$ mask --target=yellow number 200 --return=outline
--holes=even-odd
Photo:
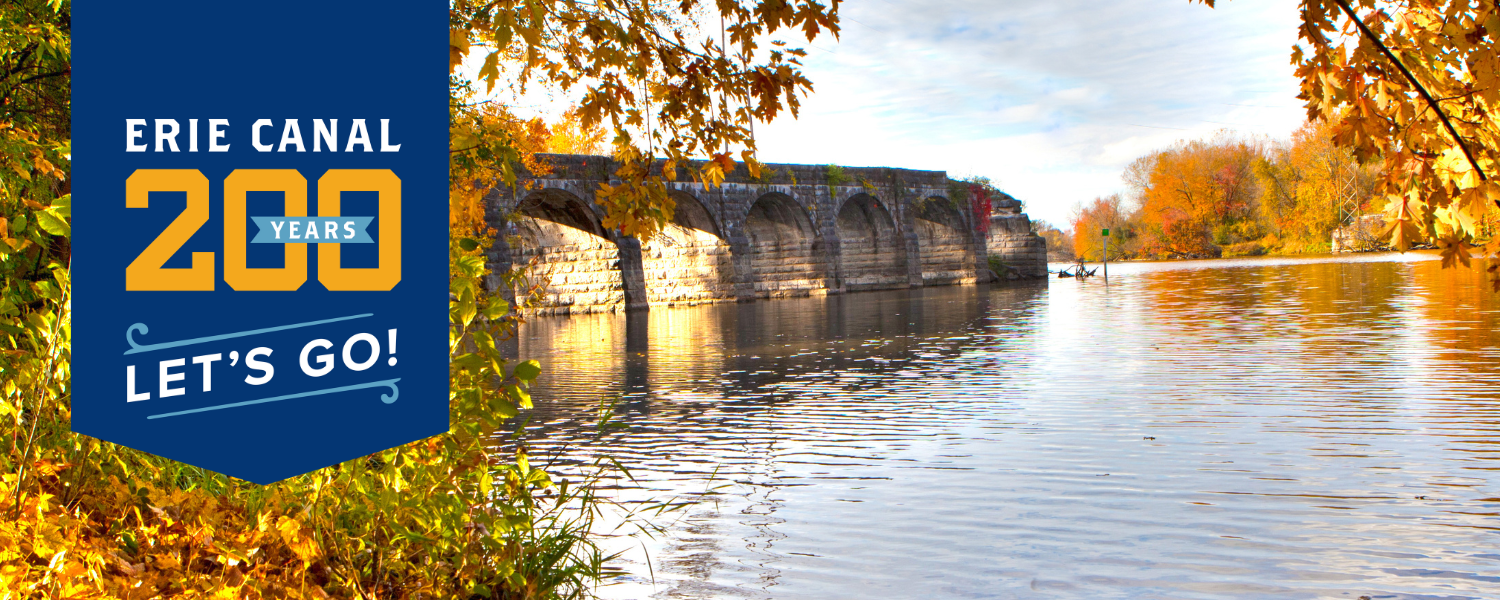
[[[191,268],[168,269],[163,266],[209,219],[209,181],[198,170],[141,169],[134,172],[126,181],[126,205],[130,208],[147,208],[150,191],[181,191],[187,195],[185,210],[126,268],[126,289],[130,291],[212,291],[215,286],[215,265],[213,252],[193,252]],[[233,171],[224,181],[224,280],[236,291],[290,291],[298,289],[307,279],[307,252],[305,244],[284,244],[284,266],[277,268],[251,268],[247,267],[246,200],[249,191],[279,191],[285,194],[284,214],[288,217],[307,216],[307,182],[295,169],[241,169]],[[319,243],[318,280],[330,291],[388,291],[401,281],[401,180],[389,169],[332,169],[318,180],[319,217],[341,216],[341,193],[345,191],[373,191],[379,194],[379,266],[375,268],[342,268],[340,243]]]

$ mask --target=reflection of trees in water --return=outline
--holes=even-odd
[[[1151,313],[1158,324],[1190,332],[1210,331],[1227,333],[1231,341],[1281,333],[1301,334],[1308,327],[1340,326],[1357,321],[1388,322],[1401,308],[1393,303],[1404,291],[1410,277],[1403,273],[1404,265],[1396,263],[1353,263],[1327,262],[1277,266],[1165,270],[1153,273],[1143,281],[1152,296]]]
[[[1496,410],[1496,390],[1500,390],[1500,360],[1496,331],[1500,324],[1500,298],[1490,289],[1483,269],[1442,269],[1437,261],[1410,262],[1324,262],[1255,267],[1164,270],[1140,279],[1151,308],[1151,327],[1177,351],[1221,354],[1212,361],[1221,369],[1242,364],[1243,395],[1231,397],[1230,401],[1259,401],[1253,387],[1294,389],[1305,395],[1301,409],[1322,415],[1328,422],[1300,423],[1292,427],[1306,431],[1329,433],[1361,418],[1419,417],[1428,434],[1441,435],[1473,461],[1500,459],[1500,414]],[[1215,388],[1201,380],[1195,392]]]
[[[1424,331],[1427,341],[1437,349],[1436,359],[1466,364],[1469,368],[1488,374],[1500,373],[1500,364],[1495,355],[1497,343],[1495,333],[1500,326],[1500,293],[1493,291],[1486,270],[1488,261],[1476,260],[1473,268],[1460,268],[1441,269],[1435,261],[1417,265],[1413,270],[1413,280],[1420,299],[1418,306],[1426,321]]]
[[[827,297],[659,309],[643,313],[541,317],[528,322],[515,350],[521,357],[541,359],[545,370],[532,392],[537,404],[526,427],[533,452],[565,473],[586,463],[598,449],[631,468],[640,482],[613,488],[624,500],[687,498],[692,504],[675,516],[656,568],[688,579],[675,591],[691,596],[717,596],[716,580],[738,581],[755,590],[775,586],[779,557],[771,548],[786,535],[777,531],[782,454],[816,452],[821,443],[843,444],[866,436],[929,435],[943,415],[926,405],[911,406],[912,387],[940,383],[959,371],[940,367],[981,342],[984,331],[996,329],[991,313],[1016,314],[1047,291],[1044,286],[990,287],[957,286],[837,295]],[[625,428],[600,436],[595,428],[599,398],[614,398],[615,420]],[[728,547],[751,552],[752,560],[720,562]],[[1006,322],[1007,336],[1029,337],[1022,324]],[[704,489],[708,479],[727,485],[713,494]]]
[[[1493,290],[1488,280],[1487,261],[1475,260],[1472,268],[1441,269],[1436,261],[1418,264],[1413,267],[1413,278],[1420,301],[1416,303],[1424,321],[1422,340],[1430,349],[1429,368],[1440,369],[1449,365],[1461,365],[1459,372],[1447,374],[1465,393],[1440,396],[1441,405],[1428,410],[1427,418],[1446,435],[1464,443],[1456,447],[1473,465],[1467,469],[1492,472],[1500,469],[1493,461],[1500,460],[1500,405],[1493,400],[1500,391],[1500,329],[1500,294]],[[1449,482],[1445,484],[1469,487],[1494,478],[1484,473],[1475,482]]]
[[[992,289],[975,285],[837,295],[827,297],[659,309],[644,313],[586,315],[536,318],[526,325],[516,351],[521,357],[542,359],[545,370],[532,394],[538,399],[536,423],[585,412],[601,398],[621,398],[621,415],[654,411],[653,404],[707,402],[719,405],[772,404],[786,399],[785,383],[840,372],[880,374],[914,369],[914,361],[930,361],[962,351],[961,345],[934,345],[933,340],[974,333],[987,325],[993,303],[1023,303],[1044,292],[1046,287],[1029,286]],[[877,389],[885,378],[861,377],[848,381],[849,390]],[[917,357],[918,350],[936,355]]]
[[[1380,381],[1390,375],[1381,369],[1399,365],[1399,351],[1409,345],[1409,317],[1404,310],[1411,291],[1410,264],[1385,262],[1312,262],[1287,265],[1165,270],[1140,278],[1149,308],[1145,328],[1158,333],[1166,350],[1188,354],[1215,354],[1222,367],[1243,366],[1242,378],[1283,378],[1288,386],[1329,387],[1350,390],[1379,390],[1388,386]],[[1358,394],[1348,396],[1348,401],[1359,402],[1369,398]]]

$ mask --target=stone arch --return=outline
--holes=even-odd
[[[608,236],[596,214],[583,199],[566,190],[549,188],[531,192],[516,205],[515,232],[520,242],[513,250],[514,264],[527,267],[524,294],[534,287],[541,294],[535,311],[541,314],[561,314],[618,310],[624,307],[625,299],[619,248]]]
[[[518,215],[545,220],[577,229],[602,238],[606,236],[600,220],[586,201],[569,191],[558,188],[544,188],[529,193],[517,204],[516,211]]]
[[[712,213],[693,195],[681,190],[668,191],[676,204],[672,221],[664,226],[657,236],[642,245],[642,258],[647,299],[650,304],[693,304],[733,298],[733,267],[730,246],[722,237]]]
[[[858,193],[845,200],[838,213],[836,223],[840,244],[841,282],[844,289],[850,291],[904,287],[908,284],[903,238],[897,233],[895,222],[890,213],[877,198],[867,193]]]
[[[750,269],[756,296],[772,297],[809,295],[818,290],[826,290],[824,251],[808,213],[791,197],[779,191],[761,195],[749,210],[745,220],[745,230],[749,241]]]
[[[722,239],[723,235],[715,217],[697,197],[685,191],[679,190],[669,190],[668,194],[676,203],[672,223],[685,228],[701,231]]]
[[[936,196],[924,199],[916,206],[914,223],[918,239],[923,285],[971,283],[976,280],[975,265],[970,238],[966,233],[968,226],[956,205],[947,198]]]

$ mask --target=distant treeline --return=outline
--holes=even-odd
[[[1068,230],[1041,222],[1036,230],[1047,239],[1051,260],[1100,260],[1104,246],[1101,230],[1110,229],[1109,258],[1191,258],[1329,252],[1330,238],[1344,216],[1383,212],[1386,202],[1376,188],[1380,173],[1378,164],[1361,165],[1350,152],[1334,144],[1330,126],[1309,122],[1284,141],[1269,141],[1222,131],[1209,140],[1184,141],[1134,160],[1124,171],[1127,193],[1098,198],[1087,204],[1075,205]]]

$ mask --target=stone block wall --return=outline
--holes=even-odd
[[[975,282],[976,265],[972,257],[973,253],[963,232],[947,225],[933,221],[919,218],[915,220],[919,242],[922,277],[924,285],[937,285]]]
[[[517,263],[531,265],[527,272],[527,280],[538,289],[541,298],[534,311],[541,314],[563,314],[612,311],[624,307],[623,285],[620,271],[615,264],[619,262],[618,248],[611,241],[575,228],[532,217],[523,217],[516,222],[515,232],[521,242],[514,255]]]
[[[1386,227],[1386,217],[1382,214],[1368,214],[1362,215],[1343,226],[1335,229],[1331,234],[1331,253],[1383,251],[1391,249],[1388,240],[1381,237],[1380,232]]]
[[[788,194],[770,193],[753,203],[744,219],[743,228],[748,238],[748,252],[750,260],[750,275],[755,297],[764,298],[805,296],[826,291],[826,255],[819,247],[817,234],[805,210]]]
[[[875,198],[866,195],[857,195],[844,203],[837,220],[837,232],[840,245],[840,273],[845,291],[904,288],[909,286],[904,240],[899,235],[894,220]]]
[[[728,244],[711,233],[671,223],[658,236],[642,245],[643,270],[648,303],[658,305],[691,305],[734,297],[732,258]]]
[[[1031,224],[1027,215],[1017,212],[1009,214],[995,214],[991,216],[986,246],[989,254],[997,257],[1014,270],[1014,276],[1018,278],[1047,277],[1047,249],[1045,239],[1031,231]],[[999,273],[1000,276],[1010,278],[1007,273]]]

